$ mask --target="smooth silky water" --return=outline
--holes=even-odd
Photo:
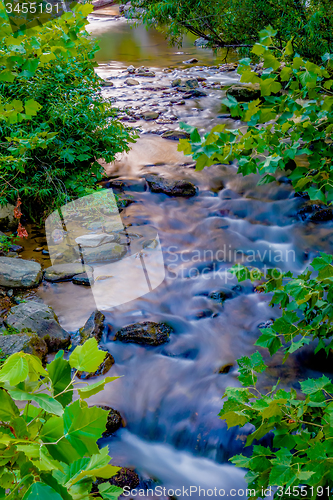
[[[256,294],[249,283],[239,285],[227,270],[236,262],[262,267],[277,267],[295,272],[302,271],[318,251],[333,252],[332,222],[315,226],[301,221],[296,212],[305,200],[295,197],[290,184],[278,183],[257,187],[258,176],[239,177],[233,165],[212,167],[195,173],[192,160],[177,151],[177,144],[156,135],[156,124],[140,121],[135,124],[143,134],[130,153],[121,155],[114,164],[104,166],[112,178],[132,179],[132,187],[126,192],[135,201],[121,213],[122,221],[132,231],[140,233],[140,226],[152,225],[158,233],[163,250],[166,278],[155,290],[129,302],[124,289],[123,304],[105,312],[107,325],[102,343],[116,359],[109,375],[123,375],[120,379],[108,385],[102,393],[92,398],[91,403],[108,405],[120,411],[127,426],[100,444],[109,444],[114,464],[136,468],[142,478],[142,487],[154,488],[157,484],[173,489],[192,486],[222,489],[228,494],[232,488],[245,488],[244,472],[226,463],[228,458],[242,450],[249,427],[227,430],[225,423],[218,418],[222,396],[227,386],[239,386],[235,359],[253,352],[253,345],[259,334],[258,326],[277,317],[280,311],[269,307],[269,296]],[[124,69],[129,65],[154,67],[156,75],[151,84],[170,87],[170,78],[202,75],[209,81],[229,85],[238,81],[236,72],[222,73],[210,67],[222,62],[223,55],[194,47],[192,38],[185,38],[182,49],[170,47],[159,32],[139,26],[135,29],[123,19],[117,20],[93,14],[89,29],[100,41],[97,70],[102,77],[113,77],[114,88],[103,91],[121,108],[136,105],[139,110],[163,107],[169,98],[163,91],[151,92],[144,90],[147,84],[134,88],[124,85]],[[37,292],[56,312],[63,326],[73,332],[83,325],[95,307],[91,289],[70,283],[49,284],[44,282]],[[221,89],[209,89],[207,97],[188,101],[182,106],[172,106],[172,112],[178,122],[165,128],[177,128],[181,119],[204,130],[220,122],[236,128],[239,124],[221,113],[221,99],[226,92]],[[159,347],[149,347],[112,341],[117,328],[139,321],[165,321],[175,329],[169,342]],[[200,192],[193,198],[175,198],[148,192],[141,177],[148,172],[161,172],[175,178],[185,178],[196,184]],[[296,358],[290,358],[284,367],[279,360],[270,366],[264,385],[270,387],[279,375],[284,386],[296,386],[296,378],[306,375]],[[232,298],[220,303],[209,298],[210,293],[221,289],[230,291]],[[181,62],[195,56],[199,61],[195,68],[189,68]],[[161,70],[172,66],[172,74]],[[240,493],[232,498],[246,498]],[[200,498],[194,492],[192,498]]]

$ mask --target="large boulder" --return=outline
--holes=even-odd
[[[51,307],[36,301],[29,301],[12,307],[5,321],[5,326],[10,326],[16,329],[21,333],[36,334],[39,338],[44,339],[48,347],[49,352],[54,352],[62,348],[68,347],[70,343],[70,337],[67,331],[66,331],[61,327],[55,314]]]
[[[116,475],[115,475],[109,480],[111,484],[121,488],[124,488],[126,485],[131,491],[139,485],[140,481],[139,477],[137,473],[131,469],[127,468],[120,468],[122,469],[118,471]]]
[[[37,262],[20,259],[14,259],[10,257],[0,257],[0,286],[11,288],[29,288],[38,286],[42,278],[42,274],[41,265]]]
[[[81,338],[81,343],[82,343],[91,338],[95,338],[98,343],[99,343],[102,337],[103,332],[104,328],[104,323],[105,317],[100,311],[96,310],[90,316],[83,327],[79,329],[79,333]]]
[[[107,243],[116,242],[119,238],[118,239],[116,235],[113,234],[102,233],[98,234],[86,234],[76,238],[75,242],[85,248],[87,247],[92,248],[94,248]]]
[[[245,85],[232,85],[227,91],[227,95],[234,97],[237,101],[244,102],[249,102],[257,99],[261,97],[261,93],[259,84],[249,84]]]
[[[181,180],[167,179],[160,176],[156,174],[145,175],[145,178],[151,191],[157,193],[162,193],[166,194],[170,196],[187,197],[191,197],[195,195],[197,191],[195,186],[190,182],[186,180]]]
[[[135,323],[127,326],[118,330],[115,336],[114,340],[118,340],[127,343],[135,343],[155,346],[163,344],[169,341],[169,335],[174,331],[171,327],[166,324],[162,323],[148,322],[144,322],[140,323]]]
[[[6,204],[8,205],[0,206],[0,229],[3,230],[14,230],[17,228],[18,224],[18,219],[14,217],[14,206],[10,204]]]
[[[58,264],[45,269],[44,276],[44,280],[51,282],[58,282],[70,280],[75,276],[87,272],[92,273],[93,269],[89,266],[85,266],[80,263],[68,263],[66,264]]]
[[[39,358],[44,362],[46,361],[46,356],[48,352],[48,348],[45,340],[40,338],[35,334],[21,333],[23,334],[10,334],[8,335],[5,328],[2,328],[0,332],[0,347],[1,351],[6,357],[19,352],[23,352],[35,355]]]

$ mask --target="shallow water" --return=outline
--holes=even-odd
[[[120,156],[115,163],[105,166],[107,173],[113,178],[121,177],[129,185],[124,194],[132,196],[135,201],[121,212],[122,223],[131,231],[140,233],[140,228],[151,226],[157,231],[162,245],[166,277],[162,284],[149,293],[131,301],[125,291],[120,306],[105,311],[107,326],[102,343],[116,359],[110,374],[124,376],[107,386],[104,392],[92,398],[91,402],[108,405],[120,411],[127,427],[101,443],[109,445],[114,464],[135,467],[140,474],[142,488],[153,488],[159,485],[173,489],[194,486],[205,488],[223,488],[228,496],[232,488],[245,488],[243,472],[226,464],[229,457],[242,450],[249,428],[227,430],[226,425],[217,416],[222,405],[221,398],[226,387],[238,385],[235,359],[253,352],[253,345],[259,334],[258,325],[278,317],[279,311],[268,306],[269,297],[257,294],[250,283],[238,285],[236,280],[228,271],[234,263],[243,263],[261,268],[277,266],[283,270],[302,271],[318,251],[333,252],[332,222],[317,225],[299,220],[296,212],[305,202],[295,196],[290,185],[279,182],[257,187],[258,176],[238,177],[234,165],[210,167],[201,172],[194,172],[192,159],[177,152],[177,143],[165,140],[158,135],[165,129],[178,128],[180,119],[205,129],[217,123],[227,123],[235,128],[238,124],[225,117],[219,117],[221,99],[226,91],[220,88],[208,88],[207,97],[191,100],[181,106],[174,104],[167,109],[177,120],[167,126],[138,119],[135,125],[143,134],[130,153]],[[115,86],[103,91],[105,96],[115,100],[120,108],[138,106],[138,109],[166,106],[170,93],[163,94],[163,90],[146,90],[147,85],[166,87],[171,92],[170,83],[171,78],[203,75],[211,83],[229,84],[238,80],[236,73],[222,73],[217,69],[199,67],[186,69],[180,65],[170,73],[161,72],[161,67],[181,61],[183,57],[172,52],[162,40],[161,35],[144,29],[132,30],[122,21],[106,20],[92,22],[92,29],[96,36],[102,35],[100,60],[109,63],[99,66],[98,71],[103,78],[111,78]],[[62,325],[73,332],[82,326],[96,306],[91,290],[68,282],[53,285],[45,283],[38,289],[38,295],[54,308]],[[169,342],[159,347],[146,347],[114,341],[114,334],[120,327],[139,321],[165,321],[174,328]],[[198,194],[191,199],[175,198],[150,192],[142,176],[147,173],[157,172],[173,178],[188,179],[198,187]],[[283,385],[296,387],[296,377],[305,376],[296,359],[291,357],[283,368],[279,358],[274,358],[263,385],[271,386],[278,371]],[[151,82],[143,81],[133,90],[124,85],[123,67],[131,62],[137,66],[148,63],[156,69],[156,77]],[[221,289],[230,292],[232,297],[222,304],[208,297],[210,293]],[[200,51],[201,64],[215,63],[214,56]],[[186,45],[182,50],[196,56],[200,50]],[[245,498],[244,494],[238,493],[232,498]],[[193,491],[192,498],[199,498],[198,493]]]

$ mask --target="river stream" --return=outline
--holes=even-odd
[[[221,70],[224,55],[193,46],[193,39],[186,38],[181,49],[168,46],[161,33],[139,26],[135,29],[122,18],[113,18],[95,13],[90,20],[89,30],[100,42],[97,72],[114,86],[103,88],[103,94],[122,110],[130,109],[121,116],[138,130],[140,137],[130,153],[121,155],[116,162],[105,166],[111,181],[120,177],[126,186],[122,194],[131,196],[133,201],[121,214],[124,225],[136,232],[148,225],[156,229],[162,246],[166,276],[162,284],[145,295],[129,302],[125,291],[120,305],[104,312],[108,326],[102,342],[116,360],[109,374],[123,377],[106,386],[103,392],[92,398],[91,402],[111,406],[122,413],[126,426],[101,443],[109,445],[114,464],[135,468],[141,479],[140,488],[155,488],[159,485],[173,490],[192,487],[225,491],[225,496],[246,499],[246,493],[230,491],[245,488],[244,472],[227,463],[231,456],[242,451],[249,428],[227,430],[225,423],[218,418],[224,388],[239,385],[235,360],[241,356],[251,354],[261,326],[279,316],[279,310],[269,307],[269,296],[257,294],[250,283],[240,284],[228,271],[234,263],[244,263],[262,268],[275,266],[295,272],[303,270],[318,251],[333,252],[332,222],[317,224],[302,220],[298,211],[305,203],[284,179],[265,186],[257,186],[258,176],[239,177],[235,165],[215,166],[196,173],[191,158],[177,152],[177,142],[160,138],[163,131],[178,129],[180,120],[205,130],[221,122],[233,127],[240,125],[221,110],[221,100],[225,94],[225,87],[239,81],[236,71]],[[44,301],[53,307],[63,327],[73,332],[82,326],[96,306],[90,289],[69,282],[54,284],[44,282],[37,292]],[[120,327],[140,321],[166,321],[174,330],[168,343],[157,347],[149,347],[112,341],[115,333]],[[191,181],[198,188],[198,194],[191,198],[173,197],[149,191],[142,177],[149,171]],[[283,385],[297,387],[296,378],[309,374],[293,357],[282,367],[280,358],[274,358],[264,382],[268,388],[279,374]],[[170,83],[175,78],[199,78],[206,96],[187,100],[180,105],[181,95]],[[129,64],[149,67],[157,76],[139,79],[139,85],[130,87],[125,84]],[[145,121],[138,115],[146,110],[160,112],[159,120]],[[210,297],[211,292],[224,290],[229,298],[222,303]],[[200,61],[193,66],[182,62],[193,57]],[[193,489],[191,498],[198,499],[200,494]],[[214,491],[212,497],[221,497]]]

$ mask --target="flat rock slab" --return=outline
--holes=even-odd
[[[127,248],[123,245],[116,243],[108,243],[99,246],[95,248],[82,248],[82,252],[84,260],[84,262],[90,263],[95,262],[114,262],[120,260],[127,252]]]
[[[0,286],[12,288],[29,288],[38,286],[42,278],[42,274],[41,265],[37,262],[20,259],[15,259],[8,257],[0,257]]]
[[[58,322],[57,318],[52,308],[42,303],[35,301],[29,301],[13,307],[9,313],[5,322],[6,326],[11,326],[17,329],[20,333],[37,334],[39,338],[45,339],[50,352],[55,351],[61,348],[65,348],[69,345],[70,339],[68,332],[63,329]]]
[[[89,234],[80,236],[75,239],[76,243],[84,247],[94,248],[101,245],[102,244],[114,242],[116,241],[116,236],[112,234],[100,233],[102,234]]]
[[[135,323],[127,326],[118,330],[115,336],[114,340],[118,340],[127,343],[135,343],[139,344],[157,346],[165,343],[169,341],[169,335],[173,333],[173,329],[169,326],[163,323],[147,322],[143,322],[141,323]]]
[[[92,274],[93,270],[91,266],[85,266],[80,263],[69,263],[67,264],[58,264],[45,269],[44,276],[44,280],[51,282],[57,282],[70,280],[76,275],[88,272]]]
[[[179,180],[167,179],[157,175],[152,174],[145,177],[151,191],[157,193],[162,193],[166,194],[170,196],[185,197],[191,197],[196,195],[197,191],[195,185],[188,181],[184,180]]]

